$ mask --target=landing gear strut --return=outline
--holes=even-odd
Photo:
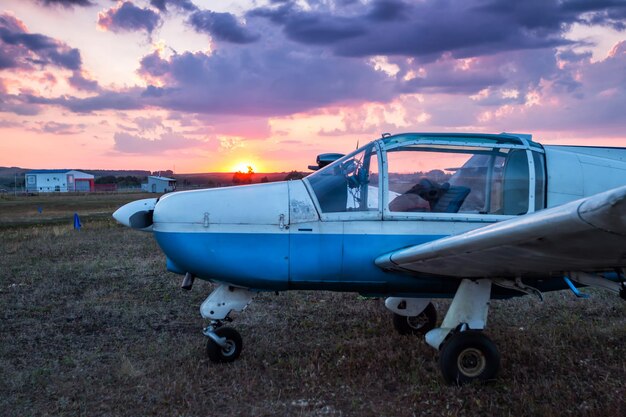
[[[439,363],[445,383],[460,385],[474,381],[485,381],[495,378],[500,366],[500,355],[496,346],[482,331],[486,326],[487,316],[491,291],[491,280],[486,279],[474,280],[462,280],[440,328],[436,328],[428,332],[425,338],[427,343],[440,351]]]

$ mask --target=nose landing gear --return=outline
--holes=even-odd
[[[206,351],[209,358],[212,362],[219,363],[233,362],[239,357],[243,346],[242,339],[239,333],[234,328],[228,327],[223,327],[223,321],[233,321],[229,316],[231,311],[243,311],[249,304],[256,293],[244,288],[235,287],[224,284],[219,284],[202,304],[200,310],[202,317],[211,319],[210,324],[203,330],[203,334],[208,337]]]

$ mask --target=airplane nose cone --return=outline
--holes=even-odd
[[[113,214],[114,219],[125,226],[144,231],[152,231],[152,216],[157,200],[156,198],[151,198],[149,199],[144,199],[131,202],[117,209]]]

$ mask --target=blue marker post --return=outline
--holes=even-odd
[[[74,229],[80,231],[82,225],[81,224],[80,219],[77,213],[74,213]]]

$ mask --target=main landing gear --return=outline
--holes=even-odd
[[[430,300],[416,298],[392,297],[385,299],[385,305],[393,314],[394,328],[401,334],[424,335],[428,344],[440,351],[439,364],[444,380],[449,384],[461,385],[473,381],[486,381],[495,378],[500,366],[500,355],[496,346],[482,331],[486,324],[492,281],[484,279],[474,281],[465,279],[461,283],[440,328],[435,328],[438,313]]]
[[[491,280],[483,279],[474,281],[467,279],[463,279],[458,289],[441,326],[429,331],[425,338],[427,343],[436,349],[440,350],[439,364],[444,380],[449,384],[461,385],[475,381],[487,381],[496,377],[500,367],[500,355],[496,346],[482,331],[486,325],[491,289]]]
[[[249,304],[256,293],[243,288],[236,287],[224,284],[221,284],[216,287],[202,304],[200,310],[202,317],[211,319],[210,324],[203,330],[203,334],[208,337],[206,350],[209,358],[212,362],[223,363],[235,361],[239,356],[243,347],[241,335],[233,328],[223,326],[224,322],[229,322],[233,320],[229,318],[230,311],[243,311]]]

